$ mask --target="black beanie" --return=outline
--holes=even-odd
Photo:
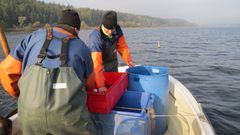
[[[79,16],[77,12],[73,10],[69,9],[65,10],[63,10],[62,13],[61,18],[60,18],[58,23],[61,24],[66,24],[73,27],[78,28],[76,29],[80,30],[80,25],[81,21]]]
[[[103,26],[108,29],[113,29],[117,24],[117,13],[114,11],[107,11],[104,15],[102,21]]]

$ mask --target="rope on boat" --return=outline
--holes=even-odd
[[[172,117],[177,117],[181,119],[185,123],[187,128],[186,127],[187,134],[185,135],[189,135],[190,133],[190,126],[188,122],[186,117],[198,117],[197,115],[183,111],[179,111],[177,114],[167,115],[161,115],[155,114],[155,112],[153,108],[150,108],[147,110],[139,108],[123,107],[116,107],[114,108],[121,109],[125,109],[135,111],[144,111],[149,113],[150,114],[151,124],[151,135],[154,135],[155,133],[156,128],[155,126],[155,122],[153,122],[157,119],[155,118],[162,118],[167,117],[165,118]],[[98,124],[104,123],[105,126],[112,126],[112,123],[109,124],[105,122],[101,121],[99,121],[95,120],[95,123]],[[133,119],[128,119],[131,120],[137,119],[135,118],[131,118]],[[116,121],[115,121],[115,122],[119,123]],[[131,121],[133,122],[135,121]],[[121,125],[123,125],[122,123]]]
[[[140,108],[136,108],[126,107],[118,106],[114,108],[119,109],[123,109],[135,111],[144,111],[149,112],[149,109],[147,110]],[[183,111],[179,111],[182,113],[185,113],[185,115],[178,113],[180,115],[185,116],[189,116],[196,117],[194,116],[198,117],[198,115],[197,115]],[[154,116],[157,117],[170,117],[175,116],[178,114],[174,115],[156,115],[154,112]]]
[[[182,119],[182,120],[186,125],[186,133],[188,133],[184,135],[190,135],[190,126],[186,118],[186,116],[197,116],[195,115],[184,115],[177,113],[179,114],[173,115],[153,115],[149,117],[151,117],[151,135],[155,135],[156,130],[155,123],[156,122],[152,121],[153,119],[155,120],[156,118],[169,117],[178,117]],[[112,127],[112,123],[108,123],[103,121],[94,120],[95,124],[103,124],[105,126],[109,126],[109,128]],[[134,123],[133,124],[135,125],[140,123],[136,123],[135,119],[136,120],[138,118],[131,118],[130,120],[129,118],[128,124]],[[115,122],[122,126],[125,124],[123,123],[119,123],[117,120],[115,120]],[[140,110],[142,110],[141,108]]]
[[[114,108],[120,109],[124,109],[136,111],[141,111],[146,109],[138,108],[125,107],[121,107],[118,106]]]

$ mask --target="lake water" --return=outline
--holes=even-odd
[[[197,100],[199,102],[203,105],[203,108],[210,120],[218,135],[236,135],[240,134],[240,28],[234,27],[236,28],[227,27],[229,28],[210,28],[195,27],[191,28],[129,28],[123,29],[125,36],[131,50],[134,63],[138,64],[164,66],[169,68],[170,74],[184,84],[191,92]],[[5,116],[10,112],[16,108],[16,100],[8,96],[1,88],[0,93],[0,115]],[[11,47],[12,48],[26,36],[26,34],[7,34],[7,38]],[[86,42],[90,30],[81,30],[80,37]],[[159,41],[161,47],[157,48],[157,41]],[[5,58],[1,52],[0,59]],[[120,63],[124,64],[121,60]]]

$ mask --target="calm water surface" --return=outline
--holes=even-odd
[[[199,28],[131,28],[123,29],[127,41],[131,50],[134,62],[138,64],[164,66],[169,68],[170,74],[183,83],[191,92],[197,100],[199,102],[203,105],[203,108],[210,120],[218,135],[240,135],[240,28],[202,28],[198,27]],[[16,108],[16,99],[9,97],[0,87],[0,115],[5,116],[10,112]],[[28,34],[6,34],[11,48],[12,48]],[[90,30],[81,30],[80,37],[86,42]],[[157,49],[157,41],[160,42],[161,47]],[[1,52],[0,59],[5,58]],[[124,64],[121,60],[120,64]]]

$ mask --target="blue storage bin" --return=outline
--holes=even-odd
[[[151,135],[151,121],[150,116],[147,112],[147,108],[153,107],[153,98],[152,94],[146,92],[126,91],[117,104],[110,114],[92,114],[98,133],[98,135]]]
[[[169,86],[168,69],[164,67],[154,66],[138,66],[127,69],[128,75],[128,90],[134,91],[149,92],[155,94],[154,107],[156,115],[167,115],[168,95],[169,91],[168,88]],[[161,135],[162,134],[166,131],[167,127],[167,118],[165,117],[156,117],[156,125],[157,129],[156,131],[157,135]]]

